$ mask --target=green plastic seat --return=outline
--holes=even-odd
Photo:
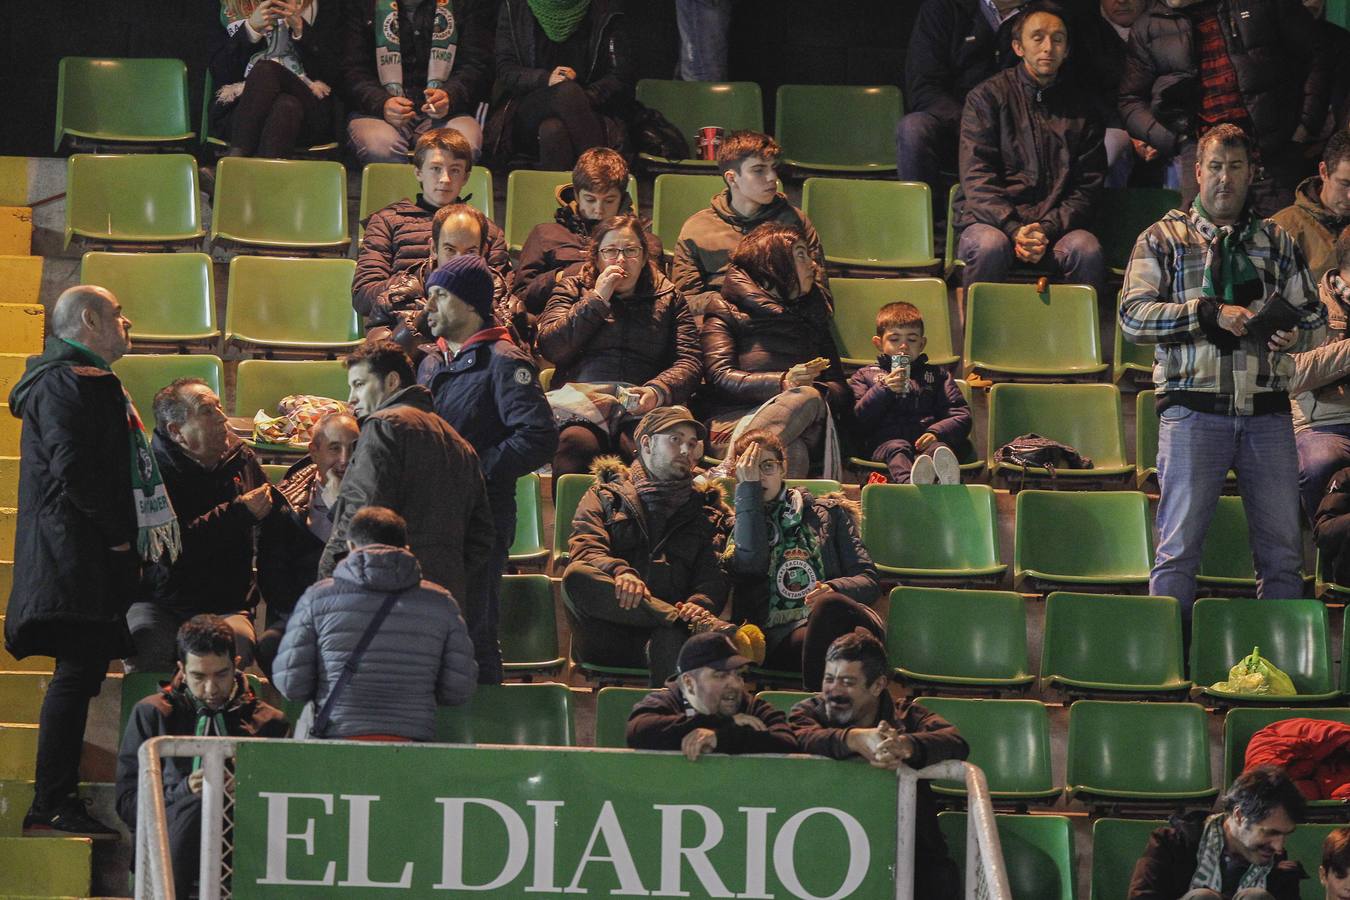
[[[815,695],[809,692],[794,690],[762,690],[757,693],[757,698],[788,715],[795,704],[803,700],[810,698]],[[800,672],[796,677],[800,679]]]
[[[997,815],[995,819],[1013,900],[1074,900],[1075,860],[1072,823],[1068,817],[1055,815]],[[966,812],[941,812],[938,817],[939,825],[948,845],[949,855],[953,860],[964,861],[966,852]],[[964,886],[965,866],[958,862]]]
[[[1201,565],[1196,579],[1200,585],[1223,588],[1255,589],[1257,584],[1253,558],[1250,550],[1247,519],[1241,496],[1221,496],[1205,538]]]
[[[227,141],[210,133],[212,99],[215,93],[215,87],[209,67],[205,74],[202,97],[201,123],[200,127],[201,143],[221,152],[228,147]],[[314,144],[295,148],[297,154],[308,156],[329,156],[339,149],[340,145],[334,138]]]
[[[1047,293],[1039,293],[1034,284],[1005,284],[977,283],[966,289],[967,311],[963,363],[966,371],[1007,378],[1026,376],[1068,379],[1095,376],[1107,369],[1102,357],[1095,289],[1086,285],[1051,285]]]
[[[1052,801],[1062,793],[1053,781],[1049,717],[1045,705],[1035,700],[998,700],[925,697],[918,700],[920,704],[955,725],[970,746],[969,762],[983,769],[992,799],[996,802]],[[964,782],[941,780],[933,782],[933,790],[940,795],[965,797]]]
[[[1024,468],[1013,464],[993,461],[996,451],[1005,444],[1026,433],[1034,433],[1063,442],[1093,460],[1093,469],[1056,469],[1056,478],[1068,481],[1079,480],[1121,479],[1135,470],[1126,457],[1120,392],[1111,384],[995,384],[989,392],[986,458],[992,475],[1001,474],[1011,479],[1023,474],[1039,479],[1049,478],[1048,470],[1038,467]]]
[[[1152,563],[1151,530],[1146,495],[1132,491],[1068,492],[1030,490],[1017,493],[1014,562],[1014,585],[1029,580],[1038,584],[1109,587],[1147,584]]]
[[[949,279],[955,269],[964,267],[964,261],[956,255],[958,241],[956,235],[954,224],[954,201],[960,187],[959,182],[952,185],[948,191],[946,211],[946,225],[944,247],[943,267],[942,271],[944,279]]]
[[[708,207],[712,198],[726,190],[726,184],[720,174],[699,174],[667,173],[656,176],[654,183],[652,217],[653,230],[662,242],[665,255],[669,257],[673,255],[682,226],[693,214]]]
[[[509,563],[514,566],[541,564],[546,561],[550,551],[543,538],[544,530],[542,508],[541,481],[537,473],[529,473],[517,479],[516,494],[516,524],[513,542],[509,550]]]
[[[354,260],[281,257],[237,256],[230,261],[225,330],[227,340],[251,348],[337,351],[357,347],[364,339],[363,329],[351,302],[351,287],[356,267]]]
[[[153,343],[180,344],[214,342],[221,334],[217,323],[211,258],[203,253],[118,253],[92,251],[84,254],[81,265],[81,283],[103,286],[116,296],[133,325],[131,337],[134,344]]]
[[[363,168],[359,209],[359,219],[363,222],[373,213],[399,200],[414,200],[420,192],[420,184],[417,179],[414,167],[411,163],[370,163]],[[493,203],[492,172],[484,166],[476,165],[471,169],[464,191],[469,203],[489,218],[493,219]]]
[[[1035,682],[1028,665],[1025,604],[1021,597],[1009,592],[900,586],[891,590],[887,640],[888,660],[903,682],[940,689],[944,686],[961,689],[1020,690]]]
[[[1326,566],[1324,557],[1319,549],[1316,553],[1315,570],[1316,576],[1315,583],[1317,595],[1334,602],[1338,601],[1343,602],[1350,597],[1350,586],[1336,583],[1333,575]]]
[[[438,708],[434,741],[444,743],[474,743],[525,746],[574,746],[572,694],[566,685],[555,683],[479,685],[470,702],[459,706]]]
[[[290,465],[278,464],[262,464],[263,471],[271,484],[279,484],[285,477],[290,468]]]
[[[268,415],[276,415],[278,401],[291,394],[306,394],[346,401],[349,395],[344,363],[339,360],[244,360],[238,365],[236,381],[234,415],[252,418],[259,409],[265,410]]]
[[[1330,824],[1300,823],[1295,831],[1286,840],[1286,851],[1291,859],[1301,863],[1309,878],[1299,882],[1300,900],[1325,900],[1327,895],[1318,878],[1318,869],[1322,860],[1322,847],[1328,835],[1338,827],[1344,825]]]
[[[704,82],[672,80],[640,79],[636,88],[636,99],[647,107],[658,110],[688,141],[691,159],[669,159],[644,153],[638,155],[643,161],[661,166],[713,170],[716,165],[715,161],[692,158],[698,155],[697,137],[699,129],[710,126],[721,127],[726,134],[738,130],[764,131],[762,98],[759,84],[752,82]]]
[[[827,264],[848,269],[882,269],[935,268],[940,262],[934,252],[930,188],[925,183],[859,180],[836,178],[807,178],[802,189],[802,209],[819,233]]]
[[[518,169],[510,173],[507,184],[507,206],[505,222],[505,231],[508,248],[513,252],[518,252],[532,228],[539,224],[551,221],[557,208],[556,190],[559,186],[571,183],[571,172],[559,171],[537,171]],[[638,186],[635,177],[630,175],[628,193],[634,210],[638,209]]]
[[[1280,705],[1319,703],[1333,700],[1338,693],[1332,679],[1328,610],[1319,600],[1305,599],[1201,598],[1193,608],[1190,668],[1192,678],[1207,696],[1218,700]],[[1251,653],[1253,647],[1259,647],[1262,656],[1288,675],[1298,693],[1294,696],[1277,696],[1219,693],[1210,688],[1214,683],[1227,680],[1232,666]]]
[[[223,379],[223,363],[218,356],[203,354],[180,355],[167,354],[163,355],[127,355],[113,364],[112,369],[132,398],[146,431],[151,431],[155,424],[153,400],[156,393],[178,378],[190,377],[203,379],[217,396],[221,396]]]
[[[350,242],[347,214],[346,171],[340,163],[330,161],[269,159],[226,157],[218,163],[211,235],[211,243],[267,250],[290,249],[344,253]]]
[[[1248,744],[1257,731],[1275,722],[1293,718],[1307,718],[1350,724],[1350,709],[1344,707],[1308,708],[1283,707],[1273,708],[1240,707],[1228,710],[1224,718],[1223,775],[1223,784],[1228,785],[1245,769],[1245,756]],[[1338,800],[1310,801],[1308,806],[1314,810],[1343,807],[1345,802]]]
[[[67,193],[65,209],[65,247],[76,237],[95,245],[137,245],[152,249],[190,242],[196,245],[204,234],[198,202],[197,164],[189,154],[74,154],[67,159]]]
[[[560,574],[563,567],[567,564],[569,552],[568,543],[571,532],[571,523],[580,500],[595,480],[594,476],[587,474],[570,473],[559,476],[556,484],[554,506],[554,530],[552,556],[552,570],[555,575]]]
[[[865,484],[861,493],[863,516],[862,537],[880,574],[905,580],[972,582],[999,580],[1008,567],[1000,560],[996,506],[993,490],[985,485],[915,485]]]
[[[1066,792],[1069,798],[1090,802],[1124,801],[1173,804],[1212,799],[1218,792],[1212,785],[1205,709],[1194,703],[1155,703],[1082,700],[1070,706]]]
[[[1143,854],[1153,831],[1168,824],[1164,820],[1101,818],[1094,822],[1092,830],[1092,859],[1090,900],[1128,900],[1128,888],[1136,863]]]
[[[136,704],[143,699],[154,694],[165,684],[172,680],[174,673],[166,670],[166,672],[138,672],[123,675],[121,683],[121,698],[118,737],[119,743]]]
[[[0,457],[0,507],[17,508],[19,470],[19,459],[15,457]]]
[[[881,174],[894,169],[896,127],[903,113],[902,93],[893,85],[865,86],[785,84],[777,89],[774,134],[783,148],[782,163],[798,169],[859,174]]]
[[[878,354],[872,342],[876,332],[876,316],[881,307],[891,302],[906,301],[918,307],[923,317],[927,344],[925,352],[930,363],[937,365],[950,365],[959,359],[953,349],[947,287],[941,278],[858,278],[839,277],[830,279],[830,289],[834,296],[833,337],[846,365],[864,366],[875,362]]]
[[[1344,698],[1350,701],[1350,665],[1345,661],[1350,660],[1350,626],[1343,623],[1343,631],[1341,657],[1341,674],[1340,691]]]
[[[1144,693],[1181,692],[1191,687],[1184,676],[1180,608],[1175,598],[1053,592],[1047,597],[1040,673],[1044,683],[1073,694],[1105,692]]]
[[[1104,260],[1116,275],[1123,275],[1136,242],[1141,233],[1172,209],[1180,206],[1180,193],[1174,190],[1159,188],[1102,189],[1094,202],[1094,224],[1092,230],[1102,245]]]
[[[186,64],[178,59],[64,57],[59,62],[54,150],[59,153],[66,140],[77,146],[128,144],[160,146],[189,141],[196,137],[190,121]]]
[[[595,746],[607,748],[626,748],[626,723],[635,704],[647,696],[650,691],[646,688],[616,686],[602,687],[596,695],[595,736]]]
[[[561,668],[566,660],[559,653],[555,607],[551,580],[544,574],[509,574],[502,577],[500,592],[500,614],[499,633],[504,669],[509,673],[551,672]]]
[[[1112,364],[1113,382],[1119,383],[1126,374],[1133,374],[1146,381],[1151,381],[1155,344],[1141,344],[1125,340],[1118,314],[1115,318]]]
[[[76,837],[16,837],[0,837],[0,895],[26,897],[35,900],[39,898],[88,897],[92,889],[92,839]]]
[[[968,446],[958,456],[958,464],[961,472],[971,474],[981,472],[986,468],[986,464],[972,440]],[[884,473],[888,471],[887,464],[858,456],[851,456],[847,463],[853,469],[868,472],[874,471]],[[954,379],[968,406],[972,406],[972,392],[968,382],[964,379]],[[861,481],[866,482],[865,476]]]

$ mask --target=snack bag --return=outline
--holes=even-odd
[[[1289,676],[1261,656],[1258,647],[1254,647],[1252,653],[1230,668],[1228,681],[1215,682],[1211,689],[1219,692],[1277,696],[1292,696],[1298,694]]]
[[[276,445],[289,445],[295,428],[287,416],[270,417],[261,409],[254,415],[252,438],[255,442]]]
[[[348,404],[338,400],[311,395],[287,395],[278,404],[279,413],[289,419],[294,427],[289,440],[293,444],[308,445],[315,424],[325,415],[331,412],[349,412]]]

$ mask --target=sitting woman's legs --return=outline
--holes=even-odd
[[[603,124],[582,87],[574,81],[563,81],[558,84],[535,91],[522,99],[516,111],[513,128],[516,145],[523,149],[538,146],[538,156],[541,167],[554,170],[570,170],[579,155],[587,149],[603,145],[605,136]]]
[[[825,434],[825,418],[828,414],[828,407],[817,390],[812,387],[796,387],[781,393],[760,408],[746,429],[765,429],[778,436],[786,448],[787,478],[808,478],[812,457],[818,454]]]
[[[279,63],[263,60],[254,65],[245,81],[244,89],[231,116],[230,155],[282,158],[290,155],[302,138],[306,144],[317,143],[330,136],[331,126],[328,101],[319,101],[306,83]]]
[[[565,474],[589,474],[591,463],[596,457],[608,451],[610,445],[608,439],[599,429],[587,424],[571,424],[562,428],[559,433],[559,440],[552,467],[552,480],[555,497],[559,478]]]

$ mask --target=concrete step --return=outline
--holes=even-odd
[[[10,837],[0,839],[0,894],[14,894],[31,897],[58,896],[86,897],[92,889],[92,841],[85,838],[32,838]]]
[[[43,272],[43,257],[34,256],[6,254],[0,256],[0,303],[14,305],[34,305],[39,303]],[[9,350],[10,336],[3,333],[10,327],[7,320],[0,328],[0,347],[5,352],[21,352]],[[22,352],[40,352],[41,334],[41,319],[38,324],[38,350],[30,350]]]
[[[12,206],[2,206],[0,210],[0,255],[15,256],[30,256],[32,247],[32,211],[30,207]]]

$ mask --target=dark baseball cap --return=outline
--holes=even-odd
[[[738,653],[737,649],[729,636],[719,632],[704,632],[690,637],[681,648],[677,662],[677,671],[682,674],[705,667],[720,671],[735,669],[750,665],[752,661]]]
[[[634,432],[634,439],[639,440],[646,435],[660,433],[681,424],[691,425],[695,430],[700,440],[706,440],[707,432],[703,424],[695,418],[687,407],[679,405],[656,408],[645,415],[639,422]]]

